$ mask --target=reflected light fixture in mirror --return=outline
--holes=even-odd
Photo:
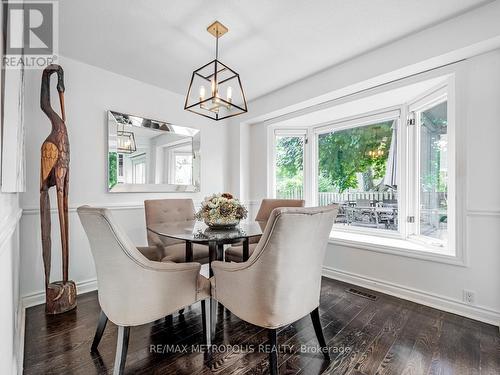
[[[137,149],[134,134],[135,133],[122,130],[117,132],[117,152],[122,153],[130,154],[136,152]]]

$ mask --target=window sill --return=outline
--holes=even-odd
[[[377,252],[430,261],[450,264],[460,266],[466,266],[464,259],[457,257],[450,249],[432,247],[402,239],[390,238],[364,234],[340,231],[332,231],[330,235],[329,243],[336,245]]]

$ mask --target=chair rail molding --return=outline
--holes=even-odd
[[[485,217],[492,216],[500,216],[500,210],[490,209],[467,209],[466,211],[466,215],[469,216],[481,216]]]
[[[102,207],[114,210],[125,210],[144,209],[144,202],[134,202],[112,203],[97,203],[93,202],[91,203],[84,203],[72,205],[69,208],[69,212],[76,212],[77,208],[83,205],[87,205],[95,207]],[[39,207],[27,207],[22,209],[23,215],[39,215],[40,211]],[[52,206],[50,211],[53,215],[57,213],[57,208]]]
[[[88,205],[94,207],[102,207],[107,208],[113,210],[129,210],[144,209],[144,202],[129,202],[107,203],[100,202],[100,203],[93,202],[89,203],[73,204],[69,207],[68,211],[72,213],[76,212],[77,208],[83,205]],[[39,215],[40,211],[39,207],[26,207],[22,209],[22,215]],[[253,200],[246,201],[241,201],[250,208],[253,208],[258,205],[261,201]],[[193,200],[193,201],[196,208],[200,207],[202,200]],[[57,214],[57,207],[51,207],[50,214]]]

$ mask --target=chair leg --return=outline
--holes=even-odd
[[[121,375],[124,373],[125,365],[127,354],[129,338],[130,331],[130,327],[118,326],[118,334],[117,343],[114,366],[113,375]]]
[[[211,321],[210,317],[211,315],[210,308],[207,307],[207,300],[201,300],[202,315],[203,331],[205,340],[205,344],[209,347],[211,346]],[[208,301],[210,301],[209,298]]]
[[[270,343],[269,362],[270,375],[278,375],[278,355],[277,334],[277,330],[275,329],[268,329],[268,335]]]
[[[319,313],[319,308],[314,309],[310,314],[314,328],[319,344],[322,349],[323,354],[325,359],[329,361],[330,361],[329,349],[326,343],[323,332],[320,320]]]
[[[100,342],[106,326],[108,319],[104,312],[101,310],[95,334],[91,348],[91,352],[93,352],[97,351],[98,346]]]
[[[216,328],[217,322],[217,313],[218,303],[216,299],[212,298],[210,300],[210,325],[211,337],[215,337]]]
[[[173,324],[173,315],[171,314],[166,316],[165,317],[165,323],[170,326]]]

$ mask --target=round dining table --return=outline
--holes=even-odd
[[[189,262],[193,261],[193,243],[209,245],[209,261],[210,265],[209,270],[210,278],[213,274],[211,266],[212,260],[224,260],[224,245],[228,244],[243,243],[243,261],[247,260],[249,256],[249,238],[262,235],[265,224],[260,222],[244,222],[240,223],[235,227],[227,229],[211,228],[202,222],[194,220],[188,221],[181,221],[153,224],[149,225],[147,229],[162,238],[167,238],[185,241],[186,246],[185,261]]]

